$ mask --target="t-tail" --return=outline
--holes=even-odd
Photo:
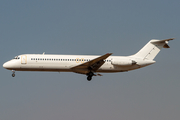
[[[144,60],[153,60],[159,52],[160,52],[161,48],[170,48],[168,44],[168,41],[175,39],[173,38],[169,38],[171,39],[159,40],[153,39],[148,42],[143,48],[134,55],[132,56],[143,59]]]

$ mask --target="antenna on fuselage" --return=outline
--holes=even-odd
[[[45,53],[46,52],[43,52],[43,56]]]

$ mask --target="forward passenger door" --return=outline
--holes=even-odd
[[[21,58],[21,64],[27,64],[27,56],[26,55],[22,55]]]

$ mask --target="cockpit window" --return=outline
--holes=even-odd
[[[20,59],[20,57],[16,56],[12,59]]]

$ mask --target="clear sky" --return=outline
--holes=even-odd
[[[179,53],[180,37],[180,0],[153,0],[149,1],[143,0],[55,0],[51,1],[47,0],[0,0],[0,53],[1,57],[0,64],[0,120],[180,120],[180,57]],[[171,48],[162,50],[155,59],[156,64],[137,70],[124,73],[119,73],[105,74],[101,77],[94,77],[91,82],[86,81],[86,76],[73,73],[30,72],[16,72],[16,78],[11,77],[11,72],[2,67],[3,63],[11,59],[15,56],[20,54],[41,53],[45,52],[48,54],[76,54],[101,55],[111,52],[115,55],[130,55],[135,53],[147,43],[151,39],[165,39],[174,37],[177,38],[169,43]]]

